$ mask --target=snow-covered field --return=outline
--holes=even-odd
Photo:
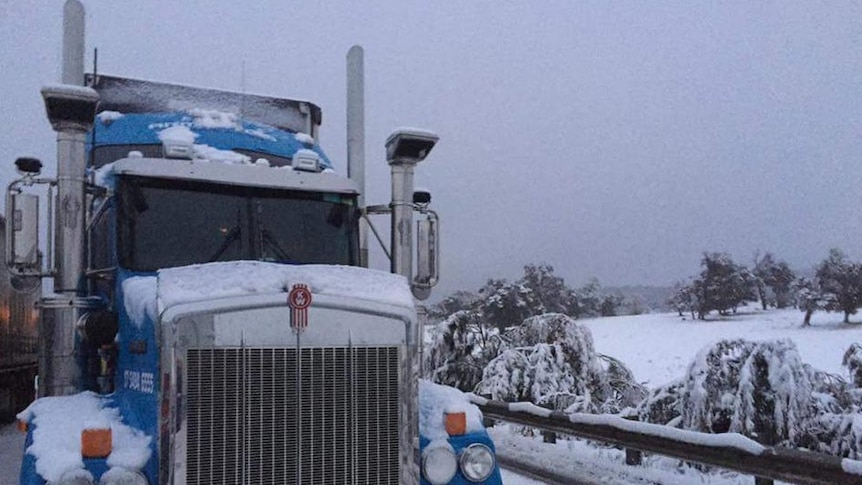
[[[591,329],[596,351],[620,359],[630,367],[637,380],[653,388],[683,376],[687,367],[699,350],[719,340],[739,338],[758,341],[790,339],[797,345],[803,361],[818,369],[848,377],[840,364],[844,353],[853,341],[862,343],[862,323],[843,324],[841,314],[815,313],[810,327],[801,327],[803,315],[799,310],[771,310],[764,312],[749,306],[731,317],[704,321],[692,320],[688,315],[682,319],[675,313],[600,318],[577,321]],[[561,440],[555,445],[543,444],[540,437],[524,437],[509,426],[498,426],[490,430],[499,450],[511,457],[538,464],[571,476],[602,483],[649,483],[678,484],[701,483],[717,485],[751,484],[753,478],[719,470],[705,475],[672,459],[656,456],[646,456],[645,467],[634,468],[624,465],[624,451],[615,449],[591,446],[580,440]]]
[[[743,309],[736,315],[720,319],[714,313],[708,321],[692,320],[688,314],[683,319],[675,313],[641,315],[578,320],[592,331],[596,351],[624,361],[634,373],[636,379],[651,388],[659,386],[683,375],[688,365],[700,349],[718,340],[738,338],[760,341],[790,338],[797,346],[803,361],[820,370],[842,374],[841,361],[844,353],[852,342],[862,342],[862,316],[855,317],[859,323],[841,324],[843,315],[835,313],[815,312],[810,327],[802,328],[803,313],[794,309],[760,311],[752,306]]]
[[[620,359],[632,369],[637,380],[652,388],[682,376],[687,366],[701,348],[721,339],[740,338],[755,340],[789,339],[795,342],[804,361],[819,369],[843,375],[841,361],[843,354],[852,342],[862,342],[862,324],[842,324],[839,314],[815,313],[810,327],[801,328],[802,314],[796,310],[762,312],[751,307],[734,316],[718,320],[700,321],[680,318],[675,313],[604,318],[578,321],[591,329],[597,351]],[[633,468],[623,465],[623,451],[610,448],[596,448],[577,441],[561,441],[554,445],[542,444],[538,438],[523,437],[506,427],[501,426],[491,430],[499,448],[511,456],[520,456],[562,471],[570,471],[584,477],[609,483],[673,483],[750,484],[753,479],[726,472],[703,478],[692,469],[678,469],[678,461],[659,457],[647,457],[647,468]],[[16,484],[23,439],[13,426],[0,427],[0,485]],[[537,482],[505,473],[506,485],[529,485]]]

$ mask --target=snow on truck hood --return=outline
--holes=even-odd
[[[413,308],[413,299],[408,283],[403,276],[359,267],[328,265],[289,265],[250,261],[212,263],[160,270],[156,276],[136,276],[123,281],[124,302],[127,313],[134,322],[143,322],[145,314],[155,321],[158,314],[165,309],[176,305],[215,299],[260,294],[286,293],[295,284],[300,283],[308,285],[312,293],[366,300],[409,308]]]
[[[472,433],[484,430],[481,411],[469,399],[462,391],[452,387],[436,384],[427,380],[419,379],[419,430],[424,437],[432,441],[445,440],[449,436],[445,428],[444,414],[462,412],[466,413],[466,433]]]

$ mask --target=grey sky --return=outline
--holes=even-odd
[[[475,289],[490,277],[517,278],[524,263],[547,262],[574,285],[596,275],[604,284],[667,284],[696,272],[702,251],[726,251],[747,265],[756,250],[769,250],[799,268],[808,267],[824,257],[830,247],[842,247],[853,259],[862,259],[862,194],[862,2],[606,2],[394,1],[380,2],[256,2],[252,12],[245,2],[87,2],[88,65],[97,46],[101,73],[312,100],[324,109],[323,146],[344,172],[344,56],[352,43],[366,48],[367,149],[370,203],[385,202],[389,191],[383,144],[391,129],[405,125],[434,129],[442,140],[419,172],[418,184],[430,188],[443,219],[444,277],[438,296],[459,289]],[[43,114],[39,86],[58,80],[62,2],[0,2],[0,69],[4,93],[0,99],[0,181],[9,182],[14,157],[31,153],[54,165],[53,135]]]

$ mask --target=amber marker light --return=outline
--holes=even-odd
[[[27,421],[21,420],[17,420],[17,428],[21,433],[25,433],[25,435],[28,431],[28,425]]]
[[[82,456],[86,458],[105,458],[111,453],[112,445],[112,430],[109,428],[100,428],[96,429],[86,429],[82,431],[81,440],[81,444]]]
[[[450,436],[458,436],[466,434],[466,412],[446,412],[444,415],[445,425],[445,429]]]

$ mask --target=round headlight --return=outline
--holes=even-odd
[[[100,480],[100,485],[148,485],[148,481],[144,475],[139,472],[120,467],[113,467],[103,474]]]
[[[423,453],[422,468],[423,473],[427,481],[434,485],[441,485],[449,483],[457,472],[457,460],[455,455],[451,449],[447,446],[441,446],[428,449]]]
[[[61,478],[55,482],[49,482],[49,485],[93,485],[92,475],[87,471],[83,469],[73,469],[75,470],[70,470],[62,474]]]
[[[471,445],[462,451],[460,462],[460,467],[462,472],[468,480],[475,482],[480,482],[486,480],[494,470],[495,466],[495,458],[493,453],[486,445],[476,443]]]

